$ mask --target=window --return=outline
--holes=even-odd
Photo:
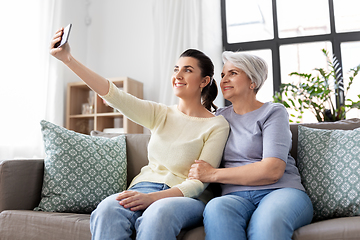
[[[341,47],[342,56],[343,62],[342,60],[343,69],[345,70],[343,74],[345,82],[344,81],[345,86],[347,86],[347,82],[345,81],[349,79],[349,73],[348,71],[355,66],[359,64],[360,48],[360,41],[348,42],[341,43],[340,47]],[[360,79],[358,75],[357,80],[358,81],[354,81],[349,92],[348,92],[346,97],[350,99],[357,99],[357,95],[360,94]],[[356,109],[351,109],[347,114],[347,118],[360,118],[360,111]]]
[[[227,38],[229,43],[243,42],[251,41],[273,39],[273,20],[271,8],[271,2],[267,0],[252,1],[242,0],[226,0],[226,19],[228,30],[227,34]],[[243,7],[246,6],[246,9]]]
[[[305,0],[301,1],[285,0],[277,0],[277,16],[278,32],[279,38],[284,38],[306,36],[328,34],[330,33],[330,26],[329,9],[328,0],[321,0],[311,1]]]
[[[359,15],[360,2],[356,0],[333,0],[334,5],[335,25],[336,32],[342,33],[343,32],[347,32],[360,31],[360,25],[358,24],[360,21],[360,13]]]
[[[349,69],[360,64],[360,31],[360,11],[360,0],[304,0],[300,1],[292,0],[256,0],[252,1],[238,0],[221,0],[223,43],[224,49],[230,51],[241,51],[252,52],[264,58],[269,64],[269,80],[262,90],[261,101],[272,101],[273,94],[280,89],[280,83],[297,81],[295,77],[289,77],[289,73],[294,71],[306,73],[310,72],[316,67],[326,67],[327,64],[321,49],[326,48],[330,54],[335,54],[343,67],[344,80]],[[347,117],[360,117],[360,111],[349,113]],[[356,93],[349,93],[347,97],[356,96]],[[350,89],[356,89],[353,85]]]
[[[330,41],[322,41],[318,42],[302,43],[282,45],[279,47],[280,61],[281,70],[280,71],[280,75],[282,78],[282,83],[290,83],[296,81],[296,77],[294,76],[289,77],[289,73],[293,72],[308,73],[315,73],[314,66],[318,68],[323,68],[329,70],[328,65],[326,61],[323,53],[320,49],[329,49],[329,54],[332,55],[332,45]]]
[[[40,120],[45,118],[46,110],[46,105],[50,105],[47,101],[48,85],[48,62],[50,58],[48,50],[51,24],[50,19],[53,19],[53,1],[47,1],[38,0],[34,1],[0,1],[0,20],[3,24],[1,30],[1,38],[2,44],[0,64],[1,68],[0,75],[1,82],[0,93],[0,107],[1,111],[0,126],[2,126],[2,131],[0,141],[0,160],[5,159],[43,157],[43,143],[40,128]]]

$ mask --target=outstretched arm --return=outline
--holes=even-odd
[[[64,28],[62,28],[57,31],[52,40],[50,46],[50,54],[58,59],[68,66],[73,72],[77,75],[93,90],[100,95],[104,95],[108,93],[109,89],[109,84],[108,80],[94,72],[82,64],[73,57],[70,52],[70,47],[69,42],[59,48],[55,48],[55,44],[61,41],[61,37],[63,33]]]

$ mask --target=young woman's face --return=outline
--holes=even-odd
[[[221,74],[221,80],[220,85],[224,98],[232,102],[233,100],[237,98],[246,96],[251,93],[254,93],[254,91],[251,87],[251,81],[248,77],[245,72],[244,72],[240,69],[234,66],[231,62],[227,61],[223,66],[223,70]]]
[[[198,60],[194,58],[190,57],[181,57],[178,61],[174,68],[174,72],[172,78],[172,84],[175,95],[181,98],[189,97],[200,96],[201,92],[201,88],[205,87],[204,83],[204,79],[201,75],[201,70],[198,64]]]

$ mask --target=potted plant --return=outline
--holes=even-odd
[[[347,112],[354,107],[360,109],[360,94],[358,95],[357,101],[345,98],[356,76],[360,70],[360,65],[354,68],[350,69],[350,76],[346,90],[344,87],[341,72],[341,68],[335,56],[332,61],[330,58],[328,53],[325,49],[321,49],[325,56],[330,67],[330,71],[327,71],[322,68],[315,68],[317,75],[293,72],[288,75],[292,76],[295,75],[304,80],[297,83],[291,83],[281,84],[280,91],[275,93],[273,97],[274,102],[282,103],[287,108],[294,110],[294,115],[292,112],[290,115],[296,122],[300,122],[305,109],[309,109],[315,116],[319,122],[328,121],[336,121],[345,119]],[[291,118],[290,122],[295,122]]]

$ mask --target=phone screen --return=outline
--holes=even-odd
[[[58,48],[62,46],[67,43],[69,36],[72,25],[73,24],[70,24],[68,25],[64,28],[62,38],[60,44],[56,47]]]

